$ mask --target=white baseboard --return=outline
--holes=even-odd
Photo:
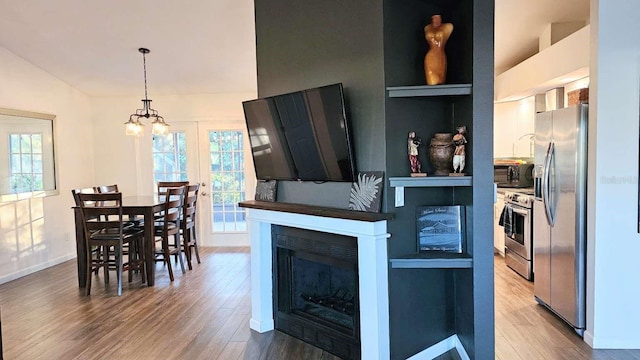
[[[592,348],[594,348],[594,339],[593,335],[589,330],[585,330],[583,337],[584,342],[585,342]]]
[[[69,254],[32,266],[4,276],[0,276],[0,285],[8,282],[28,275],[36,272],[59,264],[72,259],[76,258],[76,253],[74,252]]]
[[[263,322],[252,318],[251,320],[250,318],[250,329],[254,330],[260,333],[263,333],[274,330],[275,327],[273,319],[272,321]]]
[[[435,358],[455,348],[459,355],[462,360],[471,360],[456,334],[451,336],[410,357],[406,360],[430,360]]]

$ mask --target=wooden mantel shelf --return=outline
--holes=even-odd
[[[334,208],[309,205],[277,202],[269,202],[253,200],[238,203],[239,207],[247,208],[285,212],[317,216],[369,222],[373,222],[385,220],[389,220],[393,218],[393,214],[389,213],[373,213]]]

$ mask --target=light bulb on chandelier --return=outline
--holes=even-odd
[[[135,113],[130,115],[129,120],[125,123],[126,127],[126,135],[141,136],[144,132],[144,127],[140,120],[141,117],[148,118],[146,119],[153,118],[152,123],[151,121],[153,135],[164,135],[168,134],[168,124],[165,122],[163,117],[159,115],[157,111],[151,108],[150,104],[152,100],[148,99],[147,92],[146,63],[146,56],[151,50],[144,48],[139,48],[138,51],[143,54],[144,83],[145,87],[145,98],[142,99],[143,105],[143,109],[137,109]]]

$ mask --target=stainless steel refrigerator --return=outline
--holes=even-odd
[[[581,104],[573,107],[538,113],[535,122],[535,157],[534,180],[535,198],[533,212],[533,240],[534,294],[537,301],[547,307],[572,326],[582,336],[586,325],[585,303],[586,299],[586,227],[585,223],[586,209],[587,147],[587,123],[588,105]]]

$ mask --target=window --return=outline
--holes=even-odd
[[[238,207],[237,203],[245,200],[244,152],[242,131],[209,131],[209,141],[211,170],[210,172],[211,186],[213,231],[220,232],[235,232],[246,231],[245,213],[244,209]]]
[[[153,135],[153,145],[154,184],[160,181],[187,181],[187,165],[186,142],[186,136],[184,132],[173,132],[169,134],[160,136]]]
[[[12,109],[0,108],[0,202],[7,202],[34,197],[55,195],[59,193],[56,183],[54,146],[54,127],[55,115],[21,111]]]
[[[42,133],[13,133],[9,135],[10,163],[10,189],[11,193],[18,193],[38,191],[44,190],[43,175],[43,158]]]

